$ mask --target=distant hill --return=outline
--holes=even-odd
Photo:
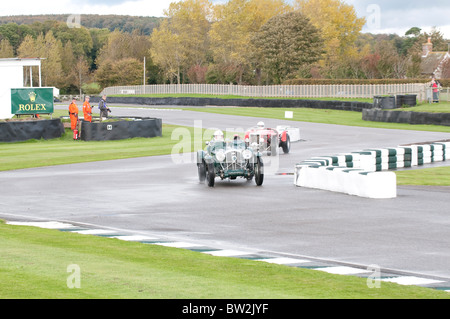
[[[105,28],[111,31],[117,29],[124,32],[131,32],[135,30],[139,30],[143,33],[141,34],[150,35],[154,28],[158,27],[160,22],[164,18],[154,17],[140,17],[121,15],[109,15],[87,14],[82,14],[80,17],[80,23],[83,27],[90,28],[98,28],[100,29]],[[70,15],[68,14],[60,14],[56,15],[32,15],[10,16],[0,16],[0,25],[11,23],[30,25],[36,22],[43,23],[47,21],[53,21],[66,22]]]

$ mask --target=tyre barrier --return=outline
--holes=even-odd
[[[396,198],[397,194],[396,174],[388,170],[413,167],[431,163],[445,161],[450,159],[450,141],[423,144],[404,145],[393,148],[372,149],[330,156],[314,157],[295,165],[294,182],[296,186],[309,188],[320,189],[368,198],[381,199]]]
[[[19,121],[14,121],[0,122],[0,142],[18,142],[27,141],[33,139],[39,140],[42,139],[48,140],[56,138],[59,138],[65,134],[64,125],[60,119],[50,119],[52,120]]]
[[[154,118],[142,118],[144,117],[124,118],[112,117],[109,119],[114,119],[117,121],[111,122],[89,122],[83,121],[81,128],[81,140],[88,141],[97,141],[120,140],[134,138],[147,138],[162,137],[162,119]]]

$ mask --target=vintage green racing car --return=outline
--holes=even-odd
[[[211,142],[207,142],[206,150],[199,150],[197,153],[197,158],[198,174],[200,182],[206,181],[209,187],[214,187],[216,176],[223,180],[227,179],[234,180],[239,177],[250,181],[254,178],[257,186],[262,186],[264,178],[264,167],[262,158],[262,154],[237,136],[232,141],[224,141],[222,132],[218,131],[214,134],[214,138]]]

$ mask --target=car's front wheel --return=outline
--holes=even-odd
[[[209,164],[207,165],[206,176],[206,180],[209,187],[214,187],[215,181],[215,177],[214,164]]]
[[[284,154],[288,154],[290,151],[291,144],[289,135],[286,136],[286,141],[281,143],[281,146],[283,150]]]
[[[261,157],[259,157],[257,158],[257,162],[255,165],[255,181],[257,186],[261,186],[263,184],[264,178],[264,165]]]

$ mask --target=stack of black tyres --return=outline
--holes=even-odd
[[[417,104],[417,95],[413,94],[409,94],[405,95],[397,95],[396,98],[396,104],[397,108],[401,108],[403,105],[410,106],[416,106]]]

